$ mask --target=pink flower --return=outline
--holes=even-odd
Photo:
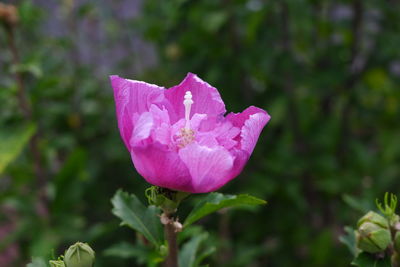
[[[217,190],[240,173],[252,153],[262,129],[270,119],[269,115],[263,110],[253,106],[238,114],[231,113],[224,117],[226,112],[224,104],[217,89],[203,81],[194,74],[189,73],[183,81],[178,85],[168,89],[144,82],[125,79],[115,76],[110,77],[115,96],[117,118],[121,136],[130,153],[134,164],[138,172],[151,184],[169,189],[194,193],[203,193]]]

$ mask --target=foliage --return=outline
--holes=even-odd
[[[224,195],[220,193],[212,193],[207,195],[204,199],[200,200],[190,213],[185,220],[184,225],[186,227],[207,215],[223,208],[239,206],[248,205],[255,205],[266,204],[266,201],[259,199],[249,195]]]
[[[2,167],[0,182],[0,255],[12,247],[18,255],[12,266],[23,266],[33,258],[38,265],[64,252],[65,246],[78,240],[92,243],[97,253],[95,266],[142,266],[160,256],[147,247],[143,240],[126,227],[118,228],[119,220],[110,213],[110,199],[120,187],[144,199],[143,191],[148,186],[133,169],[129,155],[119,137],[108,75],[115,74],[167,86],[177,84],[190,70],[220,90],[228,110],[240,111],[250,104],[265,108],[272,118],[242,175],[223,188],[222,193],[255,195],[270,202],[253,214],[241,209],[229,209],[195,223],[208,228],[210,235],[198,246],[200,254],[214,246],[217,251],[206,259],[213,266],[339,266],[347,266],[353,256],[337,241],[345,226],[349,225],[373,206],[373,201],[388,190],[398,194],[400,169],[400,144],[398,119],[400,115],[400,34],[399,1],[345,0],[338,1],[290,0],[277,1],[243,0],[219,1],[158,0],[135,1],[53,1],[19,0],[12,2],[18,6],[20,19],[15,31],[15,40],[20,62],[14,62],[6,31],[0,22],[0,136],[9,136],[0,140],[0,163]],[[32,110],[30,118],[25,116],[19,101],[16,73],[22,74],[26,96]],[[115,257],[114,244],[133,245],[136,249],[122,257]],[[35,156],[27,142],[34,133],[39,154]],[[187,203],[182,203],[180,216],[184,218],[190,213]],[[3,239],[3,228],[12,233]],[[36,166],[39,161],[42,173],[39,177]],[[181,243],[190,242],[190,236]]]

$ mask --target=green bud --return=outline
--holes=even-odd
[[[391,241],[391,236],[389,228],[388,221],[382,216],[374,212],[370,211],[358,221],[358,229],[356,233],[357,241],[357,247],[363,251],[371,253],[377,253],[382,251],[387,248]]]
[[[400,232],[396,232],[394,239],[394,247],[397,252],[400,252]]]
[[[64,261],[60,260],[50,260],[49,263],[51,267],[65,267]]]
[[[92,267],[94,262],[95,257],[95,253],[90,246],[86,243],[85,243],[78,242],[73,245],[69,247],[65,254],[64,260],[66,267]]]
[[[375,212],[371,211],[369,211],[369,212],[360,219],[359,219],[358,223],[358,227],[359,227],[365,222],[370,222],[374,224],[378,225],[384,228],[389,228],[388,221],[382,216]]]

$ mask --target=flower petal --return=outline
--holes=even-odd
[[[193,190],[190,175],[187,167],[181,160],[177,153],[169,150],[167,146],[162,145],[158,143],[154,143],[143,147],[133,147],[131,150],[131,155],[135,168],[144,179],[151,184],[158,186],[180,191],[193,192]]]
[[[140,115],[140,116],[136,123],[135,122],[133,133],[130,139],[130,146],[135,146],[139,144],[142,141],[146,139],[150,136],[151,131],[153,128],[154,122],[152,114],[149,112],[145,112]]]
[[[271,119],[267,112],[257,107],[251,106],[242,112],[237,114],[231,113],[227,115],[226,119],[231,122],[236,127],[241,128],[240,141],[240,145],[241,149],[242,149],[250,154],[253,152],[255,146],[259,136],[262,130],[267,123]]]
[[[196,113],[205,114],[209,115],[209,117],[215,117],[223,115],[226,111],[224,103],[221,98],[219,93],[216,88],[213,87],[207,83],[202,80],[194,74],[188,73],[184,80],[178,85],[171,88],[165,91],[165,96],[169,101],[171,105],[170,116],[173,124],[184,117],[185,112],[183,103],[184,97],[186,91],[191,91],[193,98],[193,104],[191,108],[191,113],[192,115]]]
[[[269,116],[263,113],[255,113],[257,114],[250,115],[249,119],[244,123],[246,124],[242,127],[241,136],[241,146],[242,150],[246,151],[250,154],[252,153],[257,142],[260,134],[262,130],[269,120],[270,118]]]
[[[233,166],[234,159],[228,151],[221,146],[210,148],[193,143],[183,148],[179,151],[179,155],[182,161],[184,162],[188,169],[192,178],[192,182],[194,193],[203,193],[212,191],[226,183],[229,179],[229,174]]]
[[[139,81],[130,80],[121,78],[116,75],[110,76],[110,78],[114,92],[114,96],[116,105],[116,113],[121,136],[126,146],[129,147],[129,141],[131,137],[135,121],[135,114],[140,114],[149,111],[150,105],[164,102],[164,88],[151,84]]]

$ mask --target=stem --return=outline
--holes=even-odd
[[[165,267],[178,267],[178,251],[177,234],[177,230],[174,224],[175,222],[173,218],[172,219],[172,214],[168,214],[164,212],[162,215],[162,222],[164,225],[165,237],[167,241],[168,245],[168,255],[165,262]],[[165,220],[163,222],[163,218],[164,216]]]
[[[35,175],[37,179],[37,186],[39,201],[37,207],[37,213],[41,216],[47,218],[48,216],[47,203],[47,199],[45,191],[46,181],[46,177],[42,165],[39,147],[39,136],[36,132],[32,137],[29,142],[29,147],[31,151],[33,159]],[[19,106],[25,119],[29,121],[33,121],[33,113],[26,94],[23,78],[20,71],[16,70],[14,77],[17,87],[17,97]],[[12,62],[16,67],[20,62],[19,55],[15,40],[15,25],[6,25],[5,29],[7,33],[8,45],[12,55]]]

